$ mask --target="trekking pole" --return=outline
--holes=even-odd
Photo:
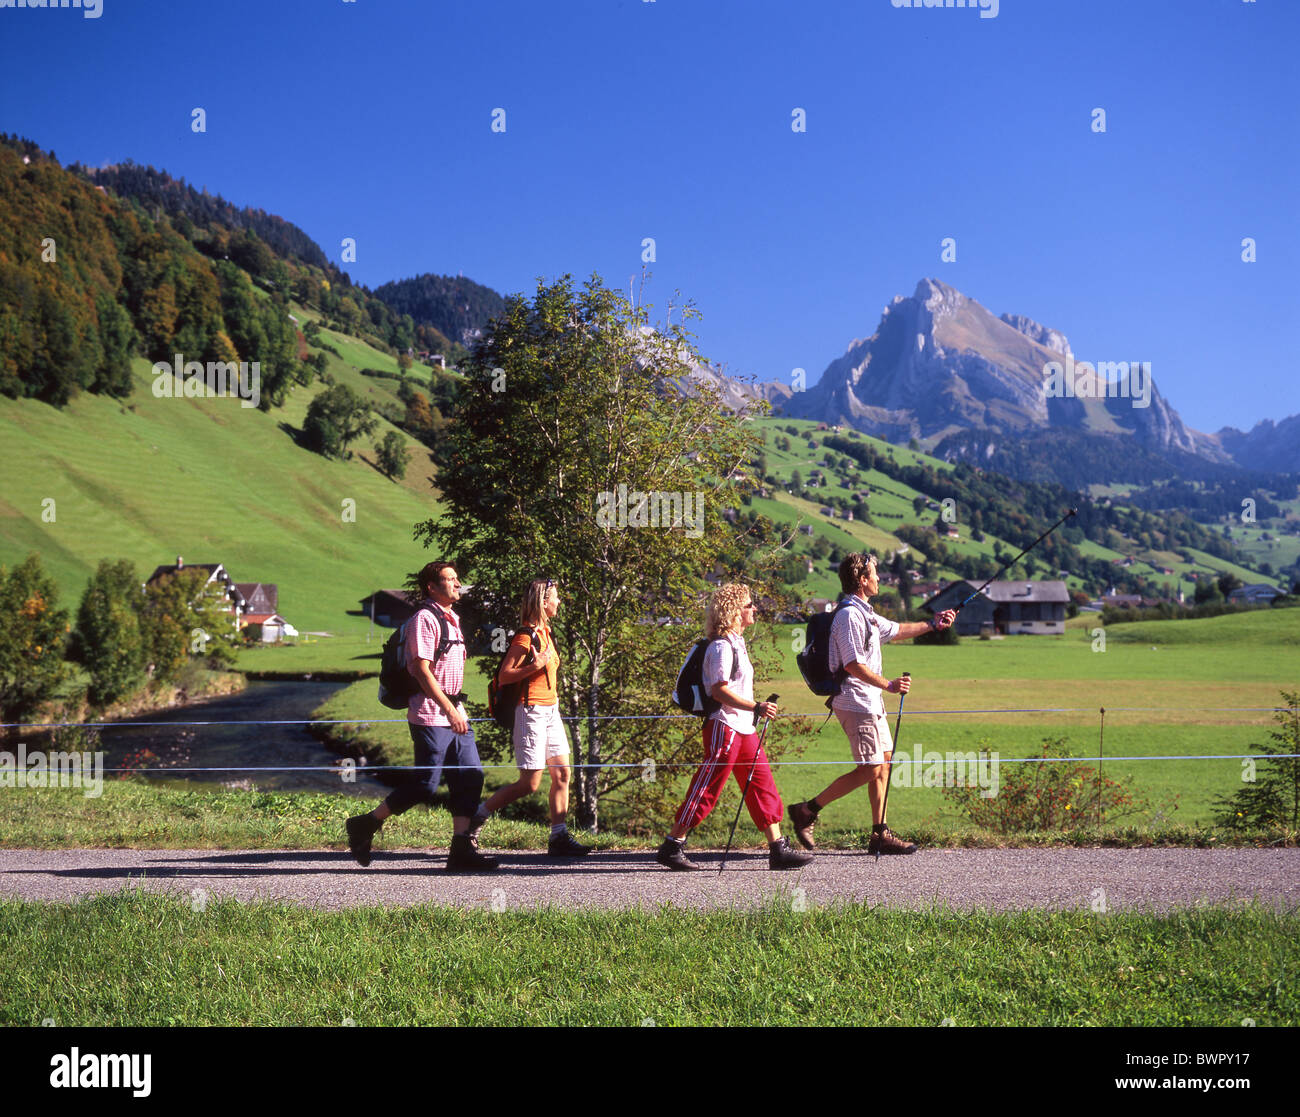
[[[975,590],[963,601],[956,608],[955,612],[959,612],[986,588],[999,574],[1012,567],[1021,558],[1041,542],[1066,520],[1076,515],[1078,508],[1072,508],[1028,546],[1007,563],[996,573]]]
[[[892,774],[893,754],[891,751],[891,758],[889,766],[889,776],[886,783],[886,790],[882,807],[881,825],[887,825],[887,808],[889,792],[892,781]],[[898,736],[901,725],[901,720],[905,696],[905,692],[900,692],[900,702],[894,732],[894,753],[899,748]],[[904,671],[903,677],[910,679],[910,672]],[[880,855],[879,847],[876,852],[876,861],[878,862]]]
[[[763,719],[763,724],[760,732],[758,744],[749,775],[746,780],[735,818],[732,825],[719,869],[719,875],[723,871],[737,824],[746,800],[748,789],[761,754],[766,732],[771,719]],[[765,701],[772,704],[778,700],[779,695],[773,693]]]

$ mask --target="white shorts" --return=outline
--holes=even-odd
[[[517,706],[513,734],[513,742],[518,768],[525,770],[544,770],[548,765],[548,761],[561,759],[567,762],[570,748],[561,718],[558,704],[552,705]]]
[[[879,765],[885,763],[885,754],[893,752],[893,743],[886,715],[836,709],[836,714],[849,740],[854,760],[857,765]]]

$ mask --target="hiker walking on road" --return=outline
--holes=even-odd
[[[519,773],[518,781],[496,790],[479,808],[470,823],[469,836],[474,842],[492,814],[509,803],[539,790],[543,771],[550,772],[549,802],[551,827],[547,855],[558,859],[585,856],[593,848],[576,842],[568,831],[566,822],[571,771],[569,764],[570,746],[560,714],[556,684],[560,662],[549,625],[559,610],[558,588],[554,580],[540,579],[532,581],[524,592],[520,608],[520,629],[515,635],[496,678],[501,685],[523,683],[514,715],[513,742]]]
[[[894,746],[880,693],[907,693],[912,682],[906,675],[889,681],[882,674],[882,644],[897,640],[904,640],[950,626],[957,616],[953,610],[942,611],[929,622],[898,623],[876,615],[868,600],[880,591],[875,556],[863,553],[851,553],[840,562],[839,573],[843,595],[830,628],[830,669],[843,679],[831,705],[849,740],[856,769],[841,776],[811,800],[790,805],[789,814],[797,839],[808,850],[814,849],[813,830],[819,811],[835,800],[867,783],[874,825],[868,852],[888,854],[911,854],[918,847],[900,840],[890,832],[882,813]]]
[[[479,803],[484,777],[473,734],[463,704],[465,645],[458,616],[451,608],[461,597],[461,586],[453,563],[432,561],[416,576],[425,601],[407,624],[406,653],[409,671],[419,685],[408,701],[408,724],[413,743],[417,778],[395,789],[373,812],[348,818],[346,825],[350,852],[363,867],[370,864],[372,839],[389,815],[400,815],[418,803],[432,804],[442,777],[446,777],[453,820],[453,836],[446,866],[450,872],[496,870],[498,861],[480,854],[468,828]]]
[[[784,807],[755,729],[754,717],[771,718],[778,714],[776,703],[754,701],[754,670],[748,657],[743,632],[755,622],[755,608],[749,588],[738,584],[724,584],[714,591],[707,610],[706,635],[710,642],[704,656],[702,676],[706,693],[720,706],[705,721],[703,731],[705,757],[676,816],[672,828],[655,855],[658,863],[676,871],[700,869],[684,855],[685,836],[711,813],[733,769],[742,791],[748,781],[746,804],[754,824],[763,832],[769,843],[769,868],[776,870],[797,869],[812,860],[811,856],[792,849],[779,832]]]

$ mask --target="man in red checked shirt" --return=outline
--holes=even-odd
[[[372,838],[389,815],[401,814],[418,803],[431,804],[445,773],[453,819],[453,836],[446,867],[450,872],[496,870],[497,860],[480,854],[468,832],[471,819],[478,807],[485,777],[463,704],[465,646],[458,617],[452,608],[462,593],[455,566],[448,562],[427,563],[417,577],[425,600],[406,628],[406,653],[410,671],[420,686],[408,703],[408,720],[419,778],[394,790],[374,811],[349,818],[346,823],[350,852],[363,867],[370,864]]]

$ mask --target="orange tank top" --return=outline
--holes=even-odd
[[[545,668],[528,679],[526,687],[521,692],[521,704],[546,706],[558,704],[556,684],[558,672],[558,658],[553,656]],[[542,624],[536,627],[535,632],[536,639],[535,644],[539,656],[548,649],[554,652],[554,646],[548,625]],[[512,640],[512,646],[524,648],[530,647],[530,638],[528,632],[518,632]]]

